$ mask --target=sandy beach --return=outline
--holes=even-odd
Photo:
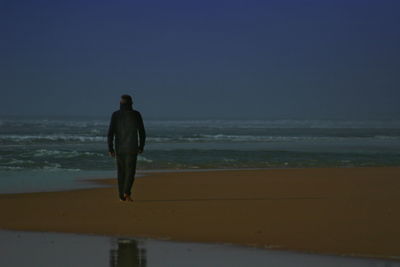
[[[183,241],[238,244],[284,250],[290,250],[306,252],[389,258],[400,257],[400,193],[400,167],[377,167],[375,168],[326,168],[259,170],[245,170],[151,173],[134,181],[134,203],[119,202],[114,179],[100,180],[95,182],[110,184],[108,188],[85,189],[69,191],[13,194],[0,194],[0,208],[2,212],[0,223],[0,229],[80,233],[142,237]]]

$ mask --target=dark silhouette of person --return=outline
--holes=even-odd
[[[120,102],[120,110],[113,112],[108,132],[108,148],[110,156],[116,157],[118,177],[118,185],[119,197],[121,201],[134,201],[131,197],[131,190],[135,177],[137,157],[138,154],[143,153],[145,143],[146,135],[142,117],[139,111],[137,111],[132,108],[133,102],[131,96],[122,94]],[[115,140],[115,151],[114,148],[114,138]]]
[[[110,250],[110,267],[144,267],[147,265],[146,252],[144,248],[139,248],[137,242],[131,239],[121,239],[121,238],[117,240],[118,244],[118,248]]]

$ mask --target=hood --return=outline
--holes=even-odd
[[[133,104],[127,103],[123,104],[120,104],[120,110],[133,110],[132,105]]]

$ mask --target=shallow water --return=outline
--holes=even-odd
[[[115,177],[116,171],[77,171],[75,172],[59,170],[49,172],[41,170],[22,170],[16,172],[0,171],[0,194],[7,193],[16,193],[37,192],[60,191],[89,188],[106,187],[103,185],[89,182],[86,180],[94,179]]]
[[[263,266],[284,267],[293,266],[300,267],[304,266],[311,267],[321,266],[328,267],[332,266],[351,267],[365,266],[378,267],[391,267],[400,266],[400,262],[388,260],[349,257],[309,254],[267,250],[229,245],[205,244],[176,242],[102,236],[53,233],[23,232],[16,231],[0,231],[0,266],[39,266],[43,267],[52,266],[116,266],[120,267],[131,266],[172,266],[176,267],[183,266]]]

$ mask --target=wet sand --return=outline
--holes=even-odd
[[[109,236],[88,235],[64,233],[34,232],[0,230],[0,247],[2,255],[0,259],[0,266],[12,266],[69,267],[73,266],[120,267],[143,267],[147,266],[158,267],[172,266],[177,267],[194,267],[215,266],[222,267],[245,266],[256,267],[260,266],[299,267],[363,267],[367,266],[372,267],[400,267],[400,262],[388,259],[377,259],[353,257],[342,257],[338,256],[259,249],[248,247],[232,245],[166,241]]]
[[[309,169],[252,170],[153,173],[136,180],[134,186],[134,203],[119,202],[114,179],[96,181],[102,183],[108,183],[113,186],[109,188],[84,189],[71,191],[13,194],[0,194],[0,207],[1,213],[0,228],[15,230],[45,231],[143,237],[183,241],[228,243],[295,251],[391,258],[400,257],[400,168],[392,167],[379,168],[331,168]]]

